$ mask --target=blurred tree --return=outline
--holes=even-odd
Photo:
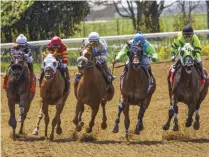
[[[209,30],[209,1],[206,1],[207,11],[207,24]]]
[[[124,3],[124,1],[120,1],[114,2],[113,0],[116,9],[118,13],[120,16],[132,19],[133,28],[137,31],[141,30],[142,27],[145,22],[146,29],[146,32],[160,32],[160,29],[159,18],[163,10],[168,7],[169,7],[176,2],[173,2],[170,4],[166,6],[164,5],[165,1],[164,0],[160,1],[144,1],[146,0],[135,1],[127,0],[126,2],[127,4]],[[144,23],[143,20],[143,14],[144,16]]]
[[[90,11],[88,2],[84,1],[8,1],[1,5],[2,26],[1,33],[4,38],[3,42],[12,42],[12,33],[15,37],[20,33],[26,34],[29,40],[37,40],[50,39],[52,36],[57,35],[63,38],[67,38],[76,33],[79,29],[78,24],[83,21]],[[11,12],[12,9],[12,14]]]

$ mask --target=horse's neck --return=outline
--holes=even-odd
[[[95,80],[95,76],[96,66],[89,68],[87,68],[85,69],[84,74],[84,80],[86,81],[90,81]]]
[[[130,66],[128,69],[127,77],[130,79],[137,79],[137,78],[141,76],[139,75],[142,75],[143,70],[141,68],[137,70],[137,71],[133,69],[134,68]]]

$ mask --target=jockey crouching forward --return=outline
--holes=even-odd
[[[33,80],[34,76],[33,63],[32,65],[33,60],[30,47],[28,43],[26,42],[28,42],[26,37],[22,34],[21,34],[16,38],[16,42],[13,46],[11,50],[11,54],[17,50],[21,50],[24,54],[25,58],[26,56],[26,61],[28,65],[28,68],[30,72],[30,90],[33,92],[35,92],[35,84]],[[7,83],[9,76],[8,71],[9,73],[9,69],[4,77],[3,88],[6,89],[7,87]]]
[[[129,47],[130,49],[131,45],[136,45],[141,47],[143,51],[142,54],[142,58],[140,62],[140,64],[148,71],[149,77],[148,75],[150,84],[148,91],[152,87],[154,82],[153,77],[153,75],[151,69],[151,62],[150,58],[154,62],[158,61],[158,57],[154,47],[153,46],[153,45],[148,42],[141,33],[142,32],[138,32],[133,38],[134,39],[129,40],[124,46],[121,51],[117,55],[115,60],[113,60],[113,64],[117,63],[117,62],[122,60],[127,54],[128,56]],[[125,66],[122,76],[126,73],[128,69],[129,59],[128,59]]]
[[[96,63],[97,65],[104,75],[106,80],[109,83],[107,84],[111,84],[112,82],[115,78],[115,76],[112,76],[109,69],[107,65],[108,55],[107,44],[105,40],[100,38],[99,34],[96,32],[91,32],[86,40],[83,41],[83,45],[81,49],[81,51],[84,50],[89,43],[93,44],[92,52],[94,59],[95,57]],[[77,86],[83,74],[79,73],[78,73],[75,79],[75,86]]]
[[[51,52],[53,54],[55,50],[57,52],[55,57],[56,57],[59,62],[61,63],[59,67],[58,65],[58,69],[61,73],[65,81],[65,91],[67,91],[69,89],[70,85],[70,78],[68,68],[67,66],[68,62],[68,55],[66,46],[65,46],[59,37],[55,36],[56,37],[53,37],[47,47],[47,51]],[[42,70],[39,81],[39,85],[40,87],[43,79],[44,74],[44,70],[42,68]]]
[[[202,66],[201,53],[201,46],[199,38],[195,35],[192,27],[190,26],[185,26],[182,30],[182,32],[178,34],[178,35],[172,44],[172,51],[171,53],[172,57],[172,61],[175,61],[176,55],[178,55],[178,49],[184,45],[185,43],[189,43],[193,46],[194,50],[195,62],[198,67],[199,70],[201,74],[201,77],[204,81],[206,78],[206,74],[205,74]],[[170,78],[169,78],[171,83],[173,83],[174,76],[177,69],[177,68],[181,63],[180,59],[178,59],[176,63],[176,64],[173,65],[171,71]]]

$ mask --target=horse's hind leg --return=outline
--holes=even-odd
[[[43,117],[43,113],[42,108],[43,104],[41,100],[40,105],[40,110],[37,118],[38,118],[36,125],[36,127],[33,132],[32,134],[34,135],[38,135],[39,128],[40,122]]]
[[[124,101],[121,101],[118,106],[118,113],[116,121],[115,119],[115,124],[112,132],[114,133],[118,133],[119,129],[119,126],[118,126],[120,122],[120,116],[123,110],[124,106]]]
[[[101,104],[103,113],[102,124],[101,122],[101,127],[104,131],[107,127],[107,122],[106,124],[107,118],[106,113],[105,106],[107,102],[106,101],[102,101]]]
[[[94,107],[92,107],[92,110],[91,119],[89,123],[89,126],[86,130],[87,133],[91,133],[92,132],[92,128],[94,125],[95,118],[98,112],[99,108],[99,104]]]
[[[14,103],[9,100],[8,103],[9,108],[10,112],[9,125],[12,127],[13,131],[13,140],[16,140],[15,129],[16,131],[17,122],[15,118],[15,103]]]
[[[171,98],[170,102],[171,102],[170,108],[168,112],[168,119],[166,123],[163,127],[163,130],[168,130],[170,128],[170,124],[171,120],[174,115],[174,106],[176,103],[176,101],[174,95],[172,95]]]

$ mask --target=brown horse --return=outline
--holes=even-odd
[[[205,84],[201,84],[201,77],[195,65],[193,58],[191,57],[193,53],[190,49],[192,50],[194,49],[190,46],[192,45],[185,44],[185,45],[181,50],[181,63],[178,68],[174,77],[174,82],[172,85],[169,79],[170,77],[170,73],[169,71],[168,80],[168,86],[170,101],[170,108],[168,114],[168,119],[166,123],[163,127],[164,131],[169,129],[171,120],[174,115],[174,122],[173,131],[177,131],[179,130],[178,121],[177,114],[178,116],[178,108],[177,103],[180,102],[187,104],[189,110],[188,111],[188,117],[185,126],[189,128],[192,124],[193,119],[192,119],[194,112],[196,113],[195,120],[193,127],[197,131],[200,127],[199,118],[200,120],[199,111],[200,105],[205,98],[208,92],[209,80],[205,80]],[[205,71],[206,75],[207,75],[206,69]]]
[[[23,133],[23,126],[28,112],[30,108],[30,105],[35,95],[35,92],[30,90],[30,79],[29,72],[27,66],[25,66],[26,62],[24,54],[21,50],[15,50],[12,54],[12,60],[11,65],[9,69],[8,87],[6,88],[6,92],[8,100],[8,104],[10,113],[9,125],[13,128],[13,139],[16,140],[15,131],[17,123],[15,116],[15,104],[18,103],[19,105],[20,111],[20,115],[19,122],[21,122],[21,126],[19,131],[19,135]],[[34,77],[34,81],[36,81],[35,75]]]
[[[89,126],[86,130],[87,134],[88,133],[92,132],[92,128],[94,125],[94,121],[96,116],[99,109],[99,105],[101,104],[103,111],[103,117],[102,121],[101,126],[102,129],[106,129],[107,125],[106,121],[107,121],[106,113],[105,108],[106,103],[112,99],[114,95],[114,88],[112,84],[108,85],[102,73],[99,69],[99,65],[97,65],[93,59],[92,52],[92,44],[90,44],[81,52],[81,56],[77,58],[78,64],[78,68],[79,72],[83,73],[83,75],[77,87],[74,92],[77,99],[75,115],[73,121],[76,126],[76,131],[81,131],[82,127],[84,124],[82,121],[82,114],[84,111],[84,104],[86,104],[90,106],[92,110],[91,119]]]
[[[118,116],[115,122],[115,125],[113,129],[113,133],[117,133],[119,129],[120,116],[122,111],[123,111],[125,118],[124,122],[125,124],[125,133],[127,141],[128,139],[128,131],[130,123],[129,114],[129,105],[135,105],[133,104],[140,106],[140,110],[138,116],[138,121],[135,130],[135,134],[139,134],[144,128],[143,125],[143,118],[144,114],[150,103],[151,98],[153,93],[154,93],[156,86],[154,77],[153,76],[154,83],[150,90],[148,90],[149,84],[149,76],[148,72],[143,65],[139,64],[142,57],[142,49],[139,47],[134,45],[130,47],[129,52],[129,64],[127,65],[128,71],[121,78],[121,98],[122,100],[118,107]]]
[[[55,116],[52,121],[52,130],[50,136],[50,140],[54,140],[54,129],[57,124],[56,131],[57,134],[61,134],[62,132],[60,115],[62,111],[69,93],[69,89],[66,91],[64,91],[65,87],[65,82],[59,70],[57,70],[59,63],[56,59],[52,54],[48,54],[44,59],[43,64],[43,68],[45,72],[43,81],[42,82],[40,89],[41,103],[41,107],[38,118],[37,125],[33,133],[34,135],[38,135],[39,125],[44,113],[45,125],[45,137],[47,137],[47,132],[49,121],[48,106],[51,105],[56,105],[56,112]]]

